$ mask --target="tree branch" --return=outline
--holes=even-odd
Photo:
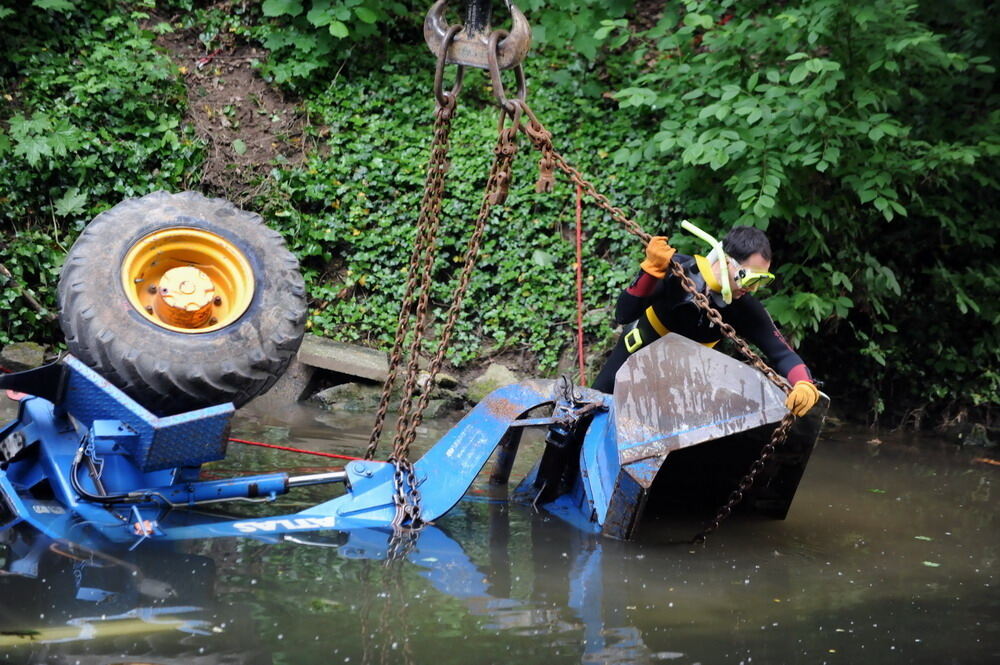
[[[9,270],[0,262],[0,274],[7,278],[31,306],[49,321],[55,321],[57,317],[43,306],[39,302],[31,290],[17,281]]]

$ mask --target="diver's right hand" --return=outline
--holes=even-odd
[[[655,277],[661,279],[665,277],[671,261],[674,255],[676,250],[668,244],[668,238],[663,236],[654,236],[650,240],[646,247],[646,258],[641,264],[642,270]]]

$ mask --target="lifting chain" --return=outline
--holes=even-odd
[[[607,213],[646,244],[652,237],[647,233],[621,209],[616,207],[555,150],[552,143],[552,135],[542,124],[523,100],[518,102],[529,121],[520,127],[530,139],[533,145],[542,155],[539,165],[539,179],[536,185],[536,192],[550,192],[554,184],[552,170],[555,166],[562,171]],[[676,261],[671,261],[670,271],[680,282],[684,290],[691,295],[696,306],[704,310],[710,321],[718,326],[723,335],[732,341],[752,366],[762,372],[769,380],[786,394],[791,390],[789,384],[760,358],[736,332],[734,328],[723,320],[721,314],[710,302],[706,294],[698,290],[694,282]],[[775,451],[787,438],[789,431],[795,420],[795,416],[789,412],[783,418],[772,434],[770,441],[763,447],[760,455],[707,527],[700,532],[692,539],[692,543],[702,543],[731,513],[734,507],[742,501],[744,494],[752,485],[757,475],[764,467]]]
[[[700,532],[692,538],[691,543],[696,544],[704,543],[708,535],[718,529],[720,525],[731,513],[734,507],[742,501],[744,493],[752,486],[756,476],[765,466],[776,450],[786,439],[791,428],[795,421],[795,416],[789,411],[782,419],[777,428],[773,431],[770,441],[764,446],[758,459],[752,464],[750,469],[744,476],[730,495],[727,501],[718,511],[710,523]]]
[[[410,266],[400,313],[400,317],[390,357],[388,375],[385,382],[365,458],[370,460],[374,457],[381,435],[391,395],[402,359],[402,352],[412,319],[417,318],[417,330],[413,337],[419,341],[422,335],[435,252],[446,175],[450,167],[448,157],[451,127],[465,69],[458,67],[455,85],[450,92],[444,93],[442,83],[445,60],[443,55],[438,58],[434,82],[437,105],[435,111],[434,129],[422,200],[417,222],[416,236],[410,258]],[[459,28],[455,25],[446,35],[446,44],[453,39]],[[416,317],[410,316],[417,292],[419,299]]]
[[[497,144],[494,150],[494,159],[486,185],[485,192],[463,260],[463,267],[441,330],[437,349],[428,369],[429,381],[414,407],[412,401],[418,370],[418,354],[424,326],[417,326],[412,343],[407,375],[390,462],[394,464],[394,500],[397,511],[392,524],[394,533],[399,534],[407,528],[421,527],[418,484],[408,455],[430,397],[434,378],[440,370],[479,254],[486,226],[493,206],[502,205],[507,196],[513,158],[517,151],[516,137],[520,114],[516,112],[511,117],[511,126],[504,127],[505,118],[510,114],[502,110]],[[427,288],[422,291],[420,300],[424,310],[418,304],[417,321],[422,322],[426,317]]]
[[[463,266],[441,331],[437,350],[428,369],[431,384],[441,368],[445,354],[478,258],[484,234],[493,206],[502,205],[507,198],[513,159],[517,151],[517,129],[520,118],[520,112],[510,114],[502,110],[499,123],[498,139],[494,151],[494,158],[485,187],[485,192],[463,260]],[[405,459],[416,436],[416,430],[422,421],[422,414],[429,402],[431,390],[422,390],[417,404],[404,420],[402,412],[394,441],[394,457]],[[507,118],[511,126],[505,126]]]
[[[463,260],[463,266],[441,329],[436,350],[428,369],[428,384],[414,405],[419,373],[419,361],[425,337],[432,280],[446,173],[449,169],[448,152],[451,123],[461,82],[461,67],[455,86],[449,94],[441,91],[441,81],[447,48],[442,48],[435,79],[435,93],[438,103],[435,115],[435,127],[424,192],[417,224],[417,234],[410,260],[411,267],[401,308],[400,319],[390,356],[388,377],[384,385],[365,459],[372,459],[376,452],[394,385],[398,377],[406,339],[410,338],[406,371],[390,463],[394,466],[394,487],[393,496],[396,512],[392,523],[394,539],[406,539],[406,532],[422,527],[418,484],[409,453],[429,400],[434,379],[440,369],[479,255],[484,234],[493,207],[505,203],[509,190],[512,162],[517,150],[517,136],[521,118],[520,108],[516,107],[511,111],[501,109],[496,147],[483,198]],[[445,47],[457,32],[457,27],[452,27],[445,36]]]

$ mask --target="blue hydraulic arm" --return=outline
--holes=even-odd
[[[552,402],[555,382],[550,380],[531,380],[497,389],[474,408],[415,464],[415,473],[422,498],[421,510],[425,520],[430,521],[443,515],[462,499],[509,429],[527,412]],[[345,467],[349,492],[344,495],[291,515],[224,522],[208,522],[172,528],[168,519],[160,524],[164,536],[173,539],[258,535],[324,529],[350,529],[389,527],[395,515],[393,496],[393,465],[372,461],[353,461]]]

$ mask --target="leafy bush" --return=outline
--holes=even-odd
[[[978,405],[1000,402],[997,378],[998,350],[1000,271],[992,257],[997,238],[997,158],[1000,152],[994,70],[988,19],[977,23],[964,13],[933,28],[916,5],[900,0],[878,3],[811,0],[783,3],[687,1],[667,8],[654,28],[633,33],[620,23],[607,22],[601,35],[628,45],[608,66],[622,87],[614,94],[624,108],[638,109],[657,128],[634,138],[615,153],[615,162],[629,168],[653,158],[672,174],[679,216],[691,217],[720,232],[735,222],[768,229],[776,246],[783,286],[766,302],[774,317],[799,340],[835,394],[871,396],[876,414],[889,404],[926,405],[953,394]]]
[[[0,87],[6,102],[0,109],[0,180],[6,184],[0,201],[0,262],[8,267],[16,284],[0,276],[0,307],[5,311],[0,324],[0,344],[29,337],[51,342],[60,338],[45,312],[37,312],[20,297],[20,285],[34,289],[49,312],[55,309],[55,285],[63,256],[85,223],[95,214],[125,198],[160,189],[181,189],[199,163],[201,147],[182,124],[186,97],[168,58],[154,48],[152,33],[138,26],[148,15],[140,10],[123,12],[112,2],[69,3],[62,0],[36,0],[30,9],[8,0],[0,4],[0,17],[4,22],[0,45],[6,57],[0,64]]]
[[[272,53],[272,58],[264,64],[263,71],[279,83],[292,83],[308,79],[312,76],[329,68],[340,55],[361,43],[370,42],[390,31],[394,21],[409,14],[413,3],[393,2],[381,2],[374,0],[266,0],[261,4],[262,22],[248,31]]]

